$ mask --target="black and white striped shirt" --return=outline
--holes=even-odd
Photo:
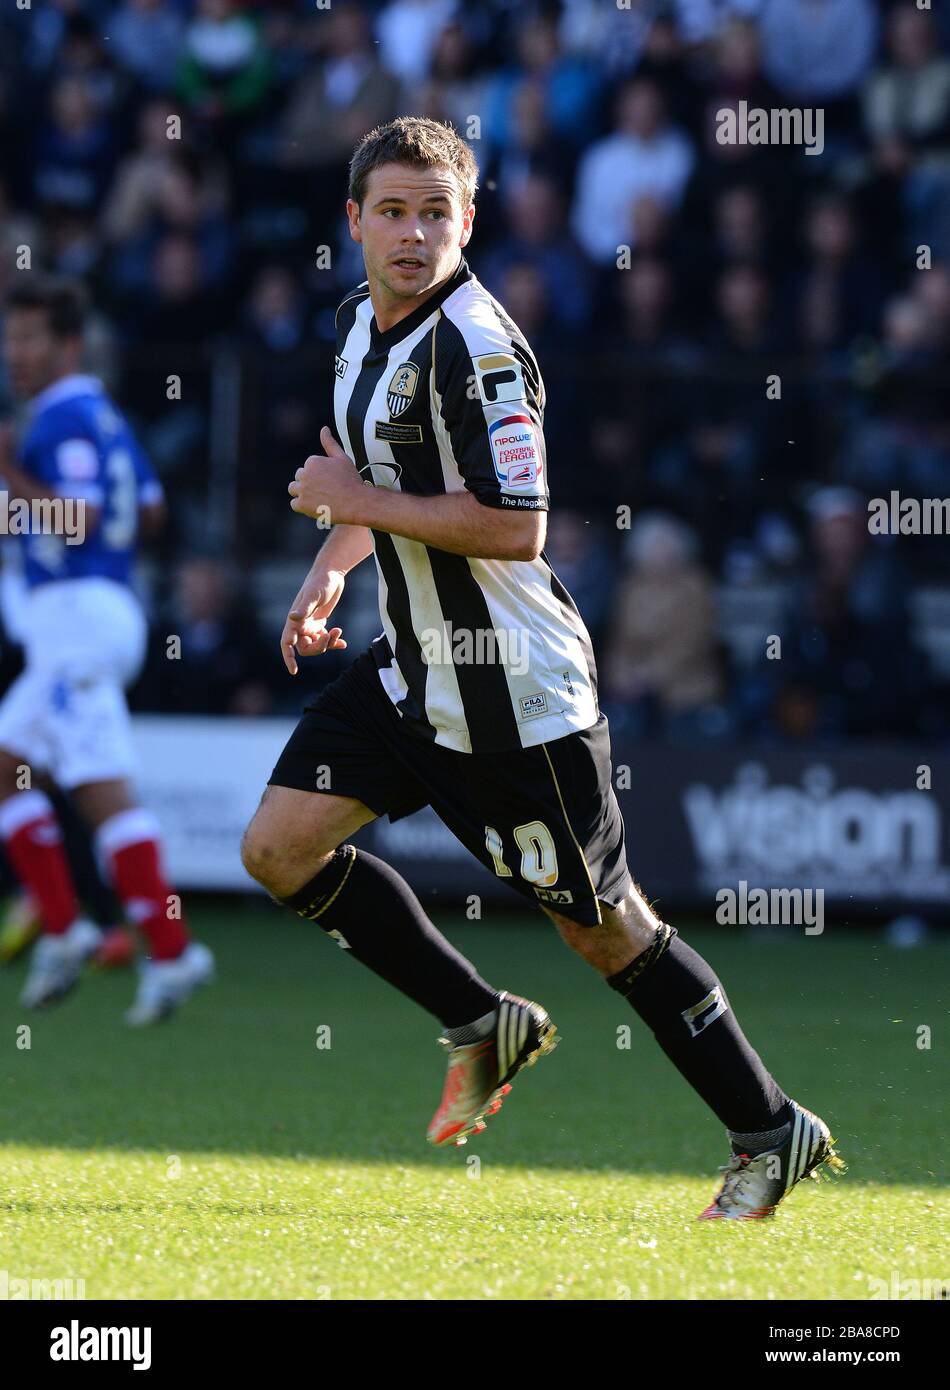
[[[345,298],[337,313],[335,416],[338,438],[367,483],[427,496],[469,489],[482,503],[495,508],[548,509],[543,431],[544,389],[535,359],[520,331],[471,272],[464,256],[455,275],[434,295],[387,331],[378,331],[366,282]],[[372,646],[383,688],[414,733],[462,752],[495,753],[546,742],[592,725],[598,718],[595,666],[589,636],[576,607],[543,554],[531,562],[469,558],[388,533],[374,532],[382,632]]]

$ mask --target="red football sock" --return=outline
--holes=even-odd
[[[18,879],[39,907],[45,933],[57,935],[64,934],[81,913],[63,843],[62,833],[51,802],[42,791],[30,790],[14,794],[0,805],[0,832],[9,862]]]
[[[147,939],[151,957],[158,961],[178,958],[189,943],[190,937],[182,914],[180,898],[173,893],[163,874],[157,824],[151,814],[140,808],[118,813],[102,824],[97,831],[97,845],[110,870],[114,888],[124,907],[128,920],[139,928]]]

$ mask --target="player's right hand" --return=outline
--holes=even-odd
[[[316,580],[309,578],[298,594],[286,620],[281,637],[281,650],[285,665],[292,676],[298,673],[297,658],[321,654],[326,650],[343,649],[347,646],[340,627],[327,628],[327,621],[343,592],[345,577],[341,572],[333,571]]]

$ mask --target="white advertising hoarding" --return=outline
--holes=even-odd
[[[274,765],[294,726],[294,720],[137,715],[132,720],[140,764],[138,787],[142,802],[157,816],[163,832],[168,872],[173,882],[182,888],[255,889],[240,861],[240,843],[243,832],[255,810]]]

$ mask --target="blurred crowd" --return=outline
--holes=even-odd
[[[545,376],[552,513],[547,555],[583,610],[599,654],[602,700],[619,726],[644,737],[817,741],[862,736],[947,738],[950,730],[950,564],[946,537],[870,537],[868,498],[950,496],[950,11],[868,0],[465,0],[267,0],[50,0],[0,16],[0,293],[16,278],[18,248],[30,247],[33,266],[83,277],[94,296],[93,363],[131,417],[169,493],[173,521],[151,567],[157,652],[135,696],[140,707],[257,714],[295,711],[301,691],[284,676],[265,575],[277,565],[303,574],[316,537],[287,507],[286,484],[331,418],[334,308],[363,274],[344,209],[348,157],[361,134],[399,113],[450,119],[471,143],[481,170],[470,265],[528,336]],[[823,112],[822,147],[721,142],[721,112],[748,108],[809,108]],[[161,634],[181,633],[184,654],[170,677]],[[359,585],[360,618],[372,625],[373,588]],[[335,672],[329,658],[301,678],[313,687]]]

